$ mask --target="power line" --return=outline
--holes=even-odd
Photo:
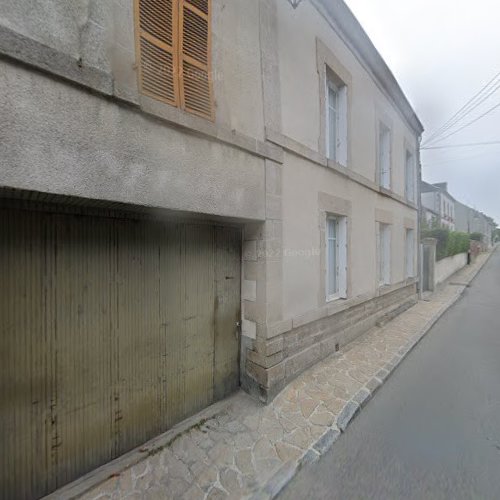
[[[424,142],[429,142],[437,136],[446,127],[465,111],[468,108],[475,103],[476,99],[486,91],[497,79],[500,75],[500,72],[499,72],[471,98],[467,102],[448,120],[440,127],[430,135],[430,137]]]
[[[438,133],[424,142],[427,144],[432,143],[439,141],[441,136],[449,130],[451,129],[458,123],[465,118],[476,109],[500,88],[500,79],[495,87],[489,91],[486,95],[479,98],[481,99],[470,106],[473,106],[466,110],[455,119],[446,126]]]
[[[451,126],[452,122],[455,123],[460,119],[462,114],[467,111],[467,115],[470,111],[469,110],[470,107],[475,105],[477,99],[493,84],[495,85],[497,79],[500,75],[499,71],[489,82],[485,85],[471,98],[467,102],[448,120],[440,127],[436,131],[432,133],[428,139],[426,139],[425,144],[433,140],[438,136],[442,134],[444,129]]]
[[[471,121],[467,123],[453,132],[441,138],[440,141],[445,140],[466,128],[475,123],[500,107],[500,103],[497,104],[478,117]]]
[[[472,112],[492,95],[500,88],[500,79],[499,82],[496,82],[496,86],[489,90],[487,94],[479,97],[479,100],[476,99],[459,114],[455,118],[450,120],[437,131],[428,139],[424,142],[427,143],[436,142],[442,135],[462,120]]]
[[[479,158],[483,158],[487,153],[484,149],[482,149],[472,154],[471,155],[472,151],[467,152],[470,154],[464,154],[459,156],[449,157],[433,160],[428,161],[422,158],[422,164],[423,168],[432,168],[444,166],[450,166],[450,164],[458,164],[469,163],[473,161],[477,161]]]
[[[486,142],[469,143],[461,144],[454,144],[438,146],[427,146],[421,147],[421,150],[432,150],[441,149],[452,148],[473,147],[478,146],[493,145],[500,144],[500,141],[490,141]]]

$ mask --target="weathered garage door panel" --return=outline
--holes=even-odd
[[[214,245],[213,230],[208,227],[195,228],[187,225],[183,239],[184,251],[181,255],[181,263],[183,288],[181,292],[182,301],[181,312],[183,326],[182,330],[185,341],[184,348],[184,369],[183,373],[185,388],[190,387],[189,396],[184,398],[184,411],[186,415],[195,412],[208,405],[213,399],[213,368],[214,346]]]
[[[160,284],[160,302],[163,306],[160,310],[160,350],[162,361],[166,367],[162,374],[161,383],[163,387],[160,402],[162,415],[166,415],[166,424],[169,428],[185,416],[184,405],[185,384],[184,373],[185,346],[184,325],[182,309],[183,299],[183,287],[181,287],[183,272],[181,268],[181,256],[183,249],[181,237],[185,231],[183,227],[178,225],[171,225],[162,233],[163,241],[162,247],[166,250],[160,253],[160,263],[164,277]],[[171,377],[171,372],[178,375]]]
[[[109,223],[104,219],[52,215],[50,219],[49,229],[55,233],[48,237],[46,255],[52,262],[47,276],[51,305],[47,310],[52,319],[48,330],[53,333],[54,348],[47,353],[56,383],[53,389],[52,412],[56,420],[52,440],[56,460],[57,486],[64,484],[78,475],[81,468],[90,469],[93,464],[107,461],[112,457],[113,443],[109,429],[112,412],[110,390],[112,386],[111,355],[111,344],[110,325],[113,319],[111,298],[112,278]]]
[[[51,434],[51,395],[53,380],[45,355],[51,347],[52,340],[48,332],[47,324],[45,288],[47,284],[45,272],[46,262],[45,254],[46,232],[45,219],[36,213],[30,216],[5,212],[0,217],[1,236],[0,243],[0,437],[2,452],[0,454],[1,498],[27,498],[41,495],[47,487],[47,473],[50,469]],[[27,476],[24,471],[31,471]]]
[[[238,384],[238,342],[234,327],[240,313],[240,233],[237,229],[198,224],[178,224],[110,218],[53,214],[5,208],[0,210],[1,235],[0,248],[0,282],[2,293],[0,304],[0,381],[2,394],[0,410],[2,448],[0,497],[33,498],[49,492],[101,464],[138,445],[234,390]]]
[[[237,389],[239,378],[239,360],[233,353],[239,353],[239,329],[234,328],[240,320],[239,314],[240,296],[240,278],[239,233],[228,228],[218,227],[215,232],[217,250],[216,251],[216,268],[215,325],[214,386],[216,400],[221,399]]]
[[[162,416],[160,412],[160,405],[162,388],[159,379],[164,369],[160,353],[160,319],[159,282],[164,279],[160,272],[159,259],[160,250],[159,235],[161,228],[152,223],[134,222],[120,220],[115,222],[114,239],[114,248],[116,252],[116,325],[114,338],[113,361],[115,365],[113,424],[116,442],[116,453],[120,454],[130,448],[130,443],[139,443],[145,441],[162,430]]]

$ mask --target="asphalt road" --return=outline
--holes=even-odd
[[[281,495],[280,499],[454,499],[500,499],[500,252],[497,251],[456,304],[449,309],[420,343],[399,366],[387,382],[324,457],[318,462],[302,469]]]

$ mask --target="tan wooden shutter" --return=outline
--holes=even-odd
[[[138,36],[138,52],[140,56],[140,63],[139,67],[141,92],[151,97],[175,106],[179,106],[178,63],[178,20],[179,0],[136,0],[136,17]]]
[[[182,108],[189,112],[212,120],[214,115],[212,93],[211,62],[211,28],[210,24],[211,10],[211,0],[180,0],[180,92]]]

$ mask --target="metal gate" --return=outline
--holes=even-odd
[[[35,498],[48,493],[155,436],[185,418],[235,390],[239,383],[238,351],[239,347],[235,324],[240,318],[240,269],[241,237],[239,229],[200,224],[186,224],[96,216],[63,214],[4,207],[0,210],[0,433],[2,449],[0,456],[0,498]]]

